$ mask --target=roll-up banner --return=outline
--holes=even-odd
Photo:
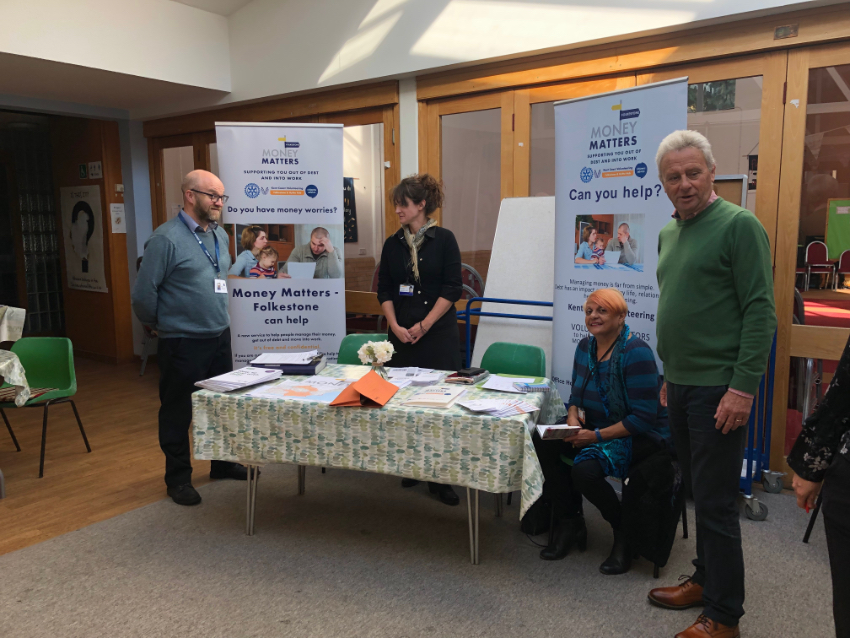
[[[577,343],[588,334],[584,322],[583,304],[589,293],[599,288],[614,287],[622,292],[629,306],[627,322],[631,330],[656,350],[655,324],[658,302],[658,290],[656,276],[658,235],[674,211],[658,177],[655,158],[660,142],[672,131],[687,128],[687,77],[664,82],[555,103],[556,153],[556,239],[552,377],[564,397],[570,394],[574,356]]]
[[[343,127],[337,124],[215,123],[220,177],[230,198],[224,208],[223,220],[228,230],[234,266],[228,278],[228,288],[234,368],[242,367],[264,352],[291,353],[315,349],[335,362],[345,330],[343,166]],[[247,238],[262,231],[267,238],[267,247],[256,255],[256,263],[246,255],[239,261],[239,255],[246,250],[257,250],[242,245],[242,234],[248,228]]]

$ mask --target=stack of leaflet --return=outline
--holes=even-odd
[[[478,412],[485,413],[489,416],[504,418],[532,412],[540,409],[522,400],[516,399],[482,399],[478,400],[459,401],[457,404],[474,412]]]
[[[251,362],[251,366],[256,367],[278,370],[285,374],[315,375],[327,365],[326,357],[316,350],[302,352],[290,353],[265,353],[260,355]]]
[[[225,393],[241,389],[255,385],[278,379],[282,376],[281,370],[256,368],[248,366],[228,373],[195,383],[196,386],[215,392]]]
[[[398,385],[399,382],[408,381],[410,385],[419,386],[429,386],[440,382],[443,378],[445,373],[433,370],[414,367],[404,367],[400,368],[387,368],[390,383]]]

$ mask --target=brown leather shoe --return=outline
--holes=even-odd
[[[710,619],[704,615],[700,615],[697,620],[696,623],[681,633],[677,634],[675,638],[740,638],[739,626],[730,627],[719,623]]]
[[[695,583],[690,576],[682,576],[679,581],[684,580],[680,585],[652,589],[648,595],[649,602],[658,606],[670,609],[680,610],[698,606],[703,606],[703,587]]]

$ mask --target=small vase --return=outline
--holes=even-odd
[[[380,376],[383,380],[388,380],[388,375],[385,369],[383,364],[373,363],[371,370]]]

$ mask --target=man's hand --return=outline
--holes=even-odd
[[[292,277],[291,276],[281,270],[277,274],[277,278],[284,278],[289,279]]]
[[[722,429],[722,433],[725,434],[747,423],[752,407],[752,399],[738,395],[727,390],[720,402],[714,416],[716,420],[715,429]]]
[[[331,241],[329,236],[322,238],[321,245],[324,251],[331,255],[335,251]]]
[[[664,381],[661,388],[659,398],[660,403],[663,407],[667,407],[668,403],[667,394],[667,388],[666,381]]]
[[[796,495],[797,505],[808,512],[810,508],[815,508],[817,496],[819,494],[822,484],[817,482],[814,482],[803,479],[795,474],[792,481],[792,487]]]

